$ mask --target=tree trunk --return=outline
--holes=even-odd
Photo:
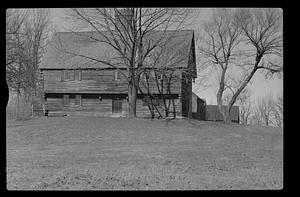
[[[18,120],[20,113],[20,92],[18,88],[17,93],[17,110],[16,117]]]
[[[18,74],[17,79],[17,112],[16,116],[18,120],[20,113],[20,94],[21,88],[20,84],[21,76],[20,78],[21,68],[21,63],[19,62]]]
[[[257,66],[260,60],[257,61],[255,65],[257,65],[254,68],[242,84],[234,94],[229,103],[227,107],[227,112],[229,117],[229,121],[231,122],[229,114],[230,112],[231,107],[233,106],[236,101],[237,98],[244,89],[246,86],[250,81],[254,75],[257,70]],[[226,117],[222,116],[224,117],[224,121],[227,122],[228,122],[228,116],[226,121],[225,119]]]
[[[229,123],[231,122],[228,110],[222,107],[222,101],[220,101],[220,99],[216,99],[219,101],[217,102],[219,111],[221,114],[223,118],[223,120],[225,123]],[[217,97],[219,98],[219,96]]]
[[[222,98],[225,86],[225,80],[226,66],[224,69],[222,66],[222,72],[220,82],[219,89],[217,95],[217,100],[218,108],[221,114],[222,114],[223,120],[224,122],[228,122],[228,116],[226,111],[223,107],[222,109]]]
[[[137,89],[135,85],[133,84],[135,83],[130,82],[128,86],[128,92],[129,108],[129,117],[131,118],[136,117],[136,107],[137,93]]]
[[[233,106],[229,106],[229,104],[225,110],[224,108],[224,122],[227,123],[231,123],[232,122],[230,116],[231,107]]]
[[[176,106],[173,98],[172,100],[173,110],[174,118],[176,118]]]

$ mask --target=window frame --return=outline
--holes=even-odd
[[[81,70],[75,70],[75,80],[77,81],[81,81],[82,79],[81,78],[81,74],[82,76]]]
[[[64,80],[65,74],[65,70],[61,70],[61,82],[65,81]]]
[[[62,103],[63,107],[68,107],[70,104],[70,95],[68,94],[64,94],[62,99]]]
[[[62,69],[61,77],[61,81],[74,81],[76,80],[75,71],[74,69],[64,69],[63,71]]]
[[[64,70],[64,81],[69,81],[69,74],[68,70]]]
[[[118,69],[114,70],[114,81],[120,81],[120,75]]]
[[[79,95],[75,95],[74,105],[77,106],[82,106],[82,97],[79,93]],[[78,100],[79,100],[79,103],[75,102]]]
[[[163,106],[164,105],[163,100],[162,98],[155,98],[153,99],[152,100],[153,106]]]
[[[67,81],[75,81],[75,70],[68,70],[69,74],[69,80]],[[72,78],[71,79],[71,77],[72,77]]]

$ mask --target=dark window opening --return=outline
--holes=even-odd
[[[122,113],[122,100],[112,100],[112,113]]]

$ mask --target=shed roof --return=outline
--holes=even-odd
[[[206,105],[206,120],[223,120],[222,114],[220,113],[217,105]],[[239,106],[232,106],[230,114],[230,117],[232,121],[238,121],[239,119]],[[221,106],[224,108],[227,106]]]
[[[199,97],[196,93],[192,91],[192,98],[193,102],[197,102],[197,99],[200,99],[201,102],[206,103],[205,99]]]
[[[105,31],[100,33],[95,31],[91,31],[87,32],[59,32],[54,34],[51,41],[46,50],[45,55],[39,67],[41,69],[69,69],[92,68],[108,68],[112,66],[95,61],[96,60],[102,60],[109,61],[114,64],[116,63],[120,63],[120,59],[117,51],[108,44],[98,40],[104,40],[104,36],[110,36],[111,34]],[[164,52],[165,56],[170,57],[173,55],[182,56],[184,61],[183,61],[173,66],[180,67],[186,67],[188,64],[189,54],[193,37],[193,30],[170,31],[153,31],[145,36],[144,41],[145,45],[153,43],[161,38],[163,38],[160,42]],[[96,59],[94,60],[79,56],[75,56],[64,51],[66,51],[90,57]],[[117,68],[125,68],[125,65],[120,64]],[[158,52],[159,48],[155,48],[153,52]],[[170,58],[169,63],[175,58]],[[161,44],[165,42],[165,45]]]

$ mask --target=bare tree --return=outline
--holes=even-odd
[[[219,87],[217,95],[217,102],[225,122],[230,122],[229,114],[232,107],[240,94],[249,83],[258,70],[268,71],[265,74],[280,73],[283,69],[281,61],[282,61],[282,12],[278,9],[236,9],[232,10],[228,9],[214,12],[213,18],[206,26],[205,35],[207,39],[200,51],[208,60],[208,63],[217,65],[220,70]],[[227,108],[222,109],[222,97],[225,89],[231,87],[230,83],[234,78],[229,68],[231,68],[235,71],[240,70],[240,73],[235,81],[239,82],[234,91],[232,97],[228,103]]]
[[[49,32],[49,19],[50,9],[29,9],[29,15],[28,19],[25,24],[24,30],[25,38],[27,43],[26,48],[27,57],[28,57],[26,64],[26,76],[28,84],[26,90],[27,96],[31,99],[39,96],[42,94],[39,94],[41,90],[39,89],[40,85],[40,75],[38,67],[44,54]]]
[[[260,112],[257,106],[258,105],[254,105],[252,108],[252,115],[250,116],[249,123],[252,125],[263,125],[263,120],[262,120]]]
[[[252,108],[253,106],[251,101],[251,97],[252,91],[248,88],[246,87],[240,94],[237,98],[236,103],[239,107],[239,115],[240,123],[243,124],[248,124],[252,113]],[[227,105],[229,103],[232,97],[232,94],[234,94],[233,86],[232,86],[228,88],[232,91],[230,92],[226,92],[228,93],[224,95],[224,101]]]
[[[279,94],[275,100],[274,102],[272,114],[273,114],[274,124],[276,126],[282,128],[283,126],[283,95],[281,94]]]
[[[98,33],[102,37],[90,35],[89,38],[94,41],[105,44],[114,50],[115,54],[109,58],[97,57],[97,58],[82,54],[66,50],[63,51],[76,57],[80,57],[88,59],[95,62],[99,62],[119,70],[122,75],[126,77],[128,85],[129,113],[129,117],[136,117],[136,103],[138,88],[140,80],[140,76],[144,69],[146,60],[154,50],[168,40],[166,36],[166,31],[171,28],[177,30],[183,27],[189,16],[189,9],[161,8],[126,8],[122,9],[112,8],[96,8],[94,9],[91,8],[87,9],[70,9],[69,16],[76,24],[80,23],[81,27],[87,27]],[[149,35],[153,34],[155,30],[162,30],[153,39]],[[127,70],[121,70],[119,66],[125,66]]]
[[[260,118],[262,122],[265,126],[268,126],[273,125],[272,113],[274,108],[274,101],[273,96],[272,94],[268,94],[263,97],[259,97],[257,100],[257,111]]]
[[[26,20],[27,14],[24,10],[16,10],[8,9],[6,13],[6,80],[9,90],[13,92],[16,92],[17,96],[17,114],[19,114],[20,104],[20,95],[22,91],[26,85],[26,80],[24,80],[24,60],[26,57],[24,53],[25,47],[25,41],[23,37],[23,29],[24,21]]]
[[[241,124],[248,124],[249,122],[252,111],[251,96],[250,98],[251,93],[246,91],[246,93],[245,94],[241,93],[242,94],[238,97],[237,101],[240,107],[240,120]],[[245,89],[243,90],[248,90],[246,89]]]
[[[226,73],[230,65],[231,61],[235,58],[237,45],[240,43],[241,32],[234,17],[234,13],[227,9],[221,9],[223,10],[214,11],[212,20],[205,24],[204,29],[205,33],[202,39],[201,47],[199,47],[201,53],[207,61],[204,63],[211,65],[217,65],[220,70],[219,88],[217,94],[217,101],[219,109],[222,115],[223,115],[224,121],[228,122],[231,120],[229,115],[232,105],[228,105],[227,109],[222,108],[223,100],[223,93],[226,87],[225,81],[226,79]]]
[[[42,57],[45,41],[45,35],[47,34],[47,30],[49,13],[49,9],[8,9],[6,15],[6,79],[10,92],[17,92],[17,114],[19,114],[19,104],[20,96],[26,94],[30,96],[33,91],[33,96],[37,96],[36,93],[39,87],[39,83],[38,66]]]

